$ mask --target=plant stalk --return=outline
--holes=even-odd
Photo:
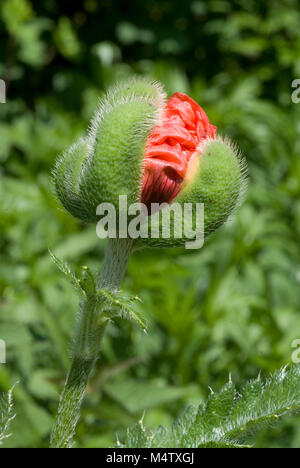
[[[65,385],[60,397],[59,405],[51,437],[50,448],[69,448],[71,444],[80,415],[81,406],[86,390],[91,373],[99,356],[101,343],[108,321],[102,317],[96,298],[92,296],[81,301],[80,306],[80,317],[74,342],[71,366],[66,379]],[[118,291],[126,271],[127,266],[133,246],[133,241],[130,239],[109,239],[97,286],[98,289],[105,289],[112,292]]]

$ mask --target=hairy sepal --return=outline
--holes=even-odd
[[[238,206],[242,203],[246,187],[246,162],[230,139],[218,137],[204,141],[199,149],[199,156],[192,175],[188,175],[188,179],[184,184],[182,190],[170,205],[160,211],[159,216],[152,216],[149,222],[149,237],[142,239],[143,243],[153,247],[172,247],[181,246],[188,242],[193,242],[196,238],[207,237],[223,225],[233,213]],[[173,215],[172,208],[176,202],[182,207],[182,213],[185,204],[190,203],[193,207],[193,215],[190,219],[183,216],[181,225]],[[196,233],[194,238],[190,236],[196,231],[197,226],[195,217],[197,204],[203,204],[204,210],[204,220],[202,230]],[[166,216],[166,211],[170,211],[170,238],[162,238],[162,230],[163,216]],[[159,238],[150,237],[150,229],[154,232],[159,233]]]
[[[75,217],[86,222],[93,222],[97,221],[96,209],[100,203],[112,203],[118,209],[119,195],[127,195],[129,204],[139,201],[141,186],[144,154],[147,138],[153,127],[159,123],[165,100],[165,95],[160,85],[143,78],[135,78],[109,88],[105,98],[100,103],[91,122],[87,137],[80,140],[69,148],[57,161],[54,173],[56,192],[65,209]]]
[[[64,152],[57,160],[53,173],[56,192],[60,201],[66,210],[71,213],[74,217],[84,221],[89,221],[89,215],[81,193],[80,182],[83,168],[85,163],[86,163],[89,149],[88,140],[87,138],[80,139]]]

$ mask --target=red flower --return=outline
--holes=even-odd
[[[192,99],[188,96],[182,93],[175,93],[166,103],[162,119],[162,123],[153,129],[148,139],[145,152],[142,191],[141,201],[149,207],[151,203],[171,202],[181,190],[182,185],[193,155],[199,156],[197,149],[202,141],[208,138],[214,138],[216,134],[216,127],[210,124],[208,117],[200,106]]]

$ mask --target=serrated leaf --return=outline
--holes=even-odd
[[[65,262],[57,257],[49,248],[49,251],[51,258],[55,264],[66,276],[72,285],[80,296],[84,296],[85,292],[83,288],[80,283],[80,279],[73,273],[67,262]]]
[[[146,330],[146,323],[139,313],[134,309],[133,305],[135,302],[141,300],[136,296],[134,297],[126,296],[120,292],[119,293],[115,293],[102,289],[97,291],[99,298],[105,301],[107,307],[104,308],[104,312],[112,319],[119,317],[137,322],[145,332]]]
[[[221,449],[228,448],[251,448],[251,446],[249,445],[243,445],[226,442],[220,442],[222,443],[214,442],[210,442],[210,443],[199,445],[198,448],[223,448]]]
[[[228,416],[231,409],[233,405],[235,394],[235,389],[233,383],[230,381],[223,387],[219,393],[214,393],[212,392],[208,400],[206,408],[206,412],[207,418],[210,422],[212,424],[219,421],[219,420]]]
[[[147,444],[148,443],[148,439],[150,435],[150,431],[149,433],[144,426],[142,421],[140,421],[132,428],[127,429],[126,439],[127,441],[127,448],[136,447],[137,445],[139,446],[143,446]]]
[[[202,404],[197,408],[193,407],[188,408],[183,416],[169,428],[160,428],[152,433],[152,437],[148,437],[145,447],[178,448],[248,448],[250,445],[243,445],[243,441],[259,428],[272,422],[276,422],[281,415],[295,411],[300,410],[300,366],[294,366],[289,369],[284,368],[278,371],[263,384],[260,378],[246,384],[243,391],[238,396],[231,381],[226,384],[219,393],[211,393],[206,405]],[[142,446],[136,444],[136,448]]]

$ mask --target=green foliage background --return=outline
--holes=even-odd
[[[144,421],[147,426],[168,425],[188,403],[198,404],[209,395],[208,385],[219,391],[230,375],[238,386],[261,371],[266,375],[291,361],[293,339],[300,339],[300,254],[299,245],[300,223],[300,106],[291,102],[292,80],[300,77],[300,4],[298,0],[213,0],[201,1],[159,0],[104,1],[0,0],[0,77],[7,82],[7,104],[0,104],[0,336],[7,344],[7,365],[0,365],[0,391],[6,391],[19,381],[14,390],[16,417],[11,425],[12,437],[4,441],[4,447],[46,447],[60,390],[68,367],[70,347],[77,310],[77,298],[68,282],[51,261],[48,248],[78,268],[85,264],[97,270],[102,260],[105,244],[96,237],[95,227],[80,225],[61,209],[54,197],[49,174],[56,156],[85,131],[100,96],[110,83],[134,73],[143,74],[161,80],[170,94],[176,91],[186,92],[201,104],[220,131],[231,136],[248,158],[250,181],[246,203],[228,226],[208,240],[201,251],[168,250],[143,250],[132,257],[124,286],[127,292],[139,295],[144,302],[139,307],[149,319],[148,336],[126,321],[111,325],[104,342],[103,353],[89,387],[77,436],[79,447],[101,447],[114,445],[116,432],[121,440],[126,427],[136,423],[145,412]],[[300,416],[293,416],[255,437],[256,447],[300,447]]]

